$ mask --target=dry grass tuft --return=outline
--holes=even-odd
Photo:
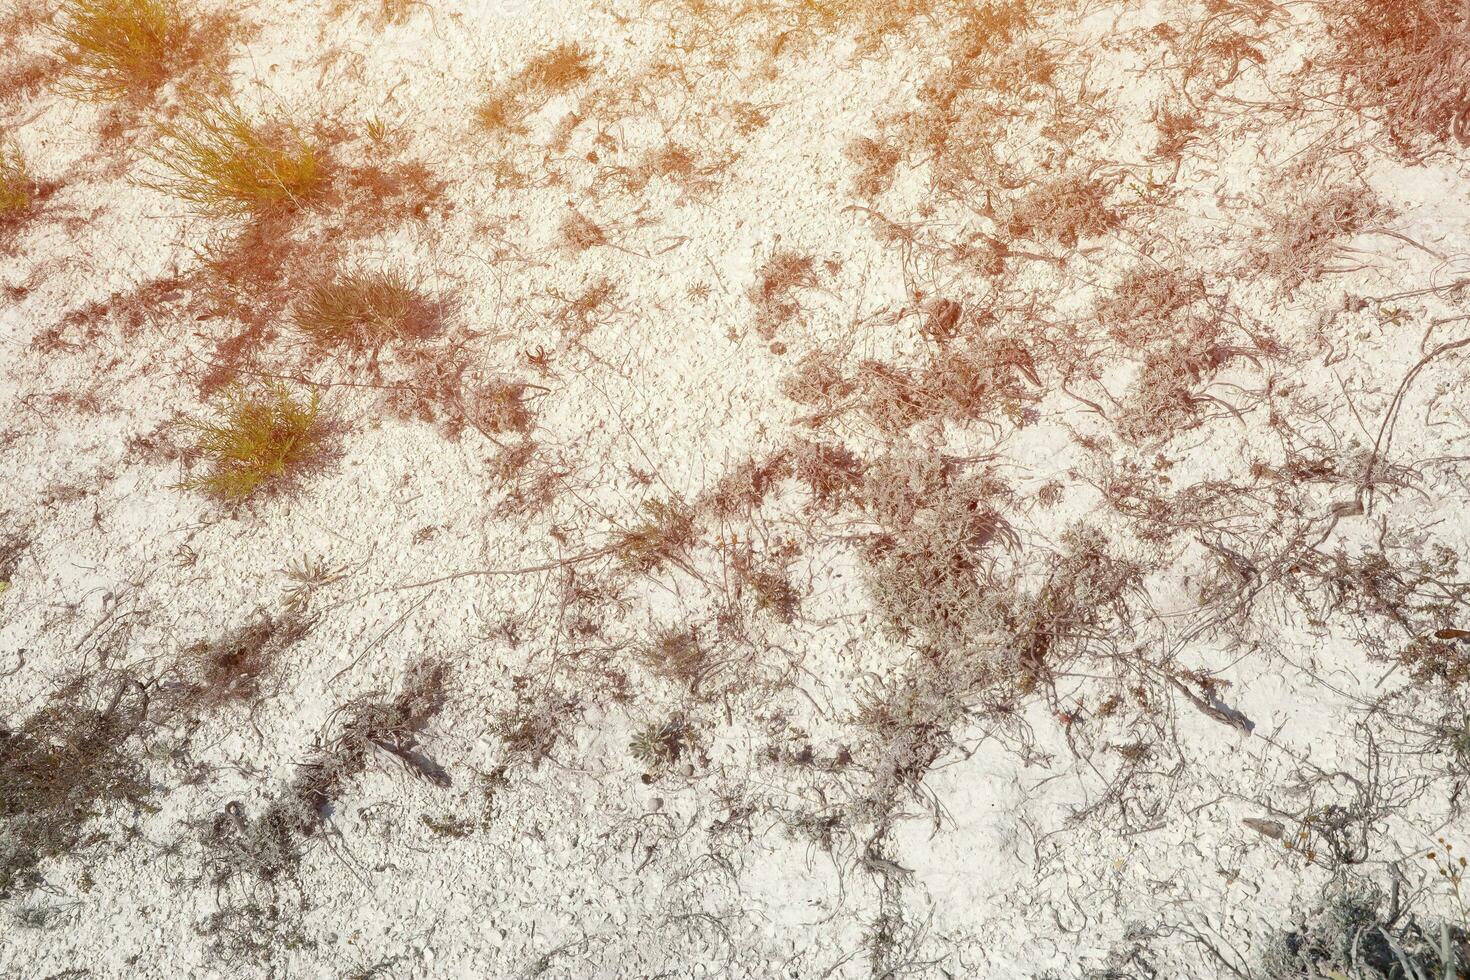
[[[817,410],[805,422],[815,427],[857,410],[882,433],[892,437],[917,424],[939,418],[962,424],[981,422],[995,426],[998,415],[1018,426],[1027,424],[1043,382],[1028,346],[993,329],[985,317],[965,316],[962,306],[950,300],[932,304],[924,328],[938,348],[918,367],[899,366],[872,359],[860,360],[848,374],[827,357],[816,355],[805,357],[783,386],[788,398]]]
[[[772,340],[780,327],[799,316],[801,308],[795,297],[796,290],[815,288],[818,284],[813,257],[790,250],[782,250],[771,255],[758,270],[756,282],[749,288],[748,297],[757,308],[756,329],[761,339]]]
[[[1401,142],[1453,138],[1470,144],[1470,104],[1463,81],[1470,71],[1470,12],[1460,0],[1365,0],[1354,4],[1328,5],[1324,10],[1335,49],[1324,63],[1343,77],[1351,96],[1358,105],[1382,111],[1390,131]]]
[[[13,580],[21,558],[30,548],[30,538],[26,533],[13,530],[0,535],[0,595]],[[10,520],[11,515],[9,511],[0,512],[0,519]]]
[[[0,37],[7,42],[0,54],[0,104],[10,114],[55,80],[58,70],[57,60],[54,54],[45,53],[43,46],[28,43],[33,36],[51,31],[55,13],[52,0],[7,0],[0,4]]]
[[[642,651],[642,659],[653,670],[671,680],[679,681],[692,686],[696,685],[707,664],[707,655],[696,633],[688,629],[667,628],[658,632]]]
[[[252,392],[239,388],[232,390],[218,407],[216,419],[185,418],[181,424],[197,433],[198,441],[188,456],[206,461],[207,475],[180,483],[181,489],[196,489],[225,500],[239,501],[260,491],[280,487],[321,459],[325,429],[319,417],[319,397],[314,390],[306,400],[298,399],[285,385],[278,382]]]
[[[1229,345],[1217,341],[1207,330],[1193,333],[1181,332],[1171,341],[1157,347],[1144,357],[1140,373],[1115,419],[1117,434],[1127,442],[1138,444],[1171,437],[1181,431],[1197,426],[1211,414],[1237,412],[1229,404],[1201,390],[1218,371],[1232,361],[1243,358],[1260,364],[1258,355],[1267,351]]]
[[[1006,228],[1012,237],[1027,238],[1040,242],[1052,242],[1068,248],[1076,246],[1081,239],[1100,236],[1117,227],[1122,221],[1121,216],[1107,204],[1114,183],[1088,176],[1069,175],[1034,184],[1011,205]]]
[[[1399,661],[1408,668],[1412,677],[1420,682],[1435,680],[1450,686],[1459,686],[1470,682],[1470,637],[1463,635],[1466,631],[1458,629],[1439,629],[1433,635],[1414,638],[1398,655]]]
[[[295,311],[295,326],[319,347],[374,350],[391,341],[423,337],[435,329],[438,317],[437,304],[420,292],[405,275],[396,271],[380,272],[355,271],[344,274],[312,287]]]
[[[304,204],[320,189],[321,175],[317,151],[301,132],[279,121],[258,125],[229,103],[211,99],[192,108],[181,122],[160,126],[161,142],[149,155],[164,170],[161,176],[144,185],[173,194],[192,205],[199,213],[214,216],[250,215]]]
[[[522,759],[537,768],[542,761],[550,758],[557,745],[567,734],[567,728],[577,716],[581,706],[577,698],[552,691],[538,692],[518,695],[516,705],[497,712],[492,728],[510,756]]]
[[[563,44],[533,59],[511,78],[493,89],[476,110],[475,119],[479,128],[491,134],[524,133],[526,119],[554,97],[566,93],[592,77],[595,72],[591,53],[574,44]]]
[[[698,534],[694,512],[685,502],[676,497],[670,501],[649,500],[644,503],[645,520],[636,527],[619,533],[609,546],[622,565],[632,571],[643,574],[655,572],[670,563],[683,563]]]
[[[853,189],[858,196],[865,198],[875,198],[891,187],[897,167],[903,158],[903,151],[899,146],[879,141],[869,137],[861,137],[851,142],[844,153],[856,168]]]
[[[171,77],[179,63],[191,25],[174,0],[64,0],[59,11],[62,20],[53,32],[67,47],[63,54],[66,71],[78,94],[109,99],[150,94]]]
[[[578,212],[571,212],[561,222],[558,233],[561,245],[575,252],[583,252],[595,247],[607,246],[608,238],[604,229],[591,219]]]
[[[0,220],[12,217],[28,209],[31,203],[33,183],[24,160],[17,149],[11,147],[0,147]]]
[[[1185,109],[1176,109],[1165,106],[1159,109],[1156,123],[1159,136],[1154,151],[1154,157],[1161,159],[1177,158],[1200,137],[1201,124],[1196,114]]]

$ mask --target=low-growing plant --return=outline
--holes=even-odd
[[[940,23],[957,20],[975,5],[949,0],[801,0],[794,3],[751,4],[750,8],[764,11],[767,16],[779,15],[800,26],[791,34],[819,38],[832,34],[846,35],[857,42],[859,52],[873,54],[882,49],[883,45],[911,31],[916,23]],[[697,6],[718,9],[716,4],[700,4]],[[781,48],[795,48],[794,40]]]
[[[868,137],[859,137],[847,146],[845,154],[857,169],[853,179],[853,192],[864,198],[873,198],[885,192],[893,183],[895,172],[903,157],[902,148]]]
[[[219,404],[214,418],[184,418],[181,424],[196,433],[199,439],[189,455],[206,463],[207,473],[179,484],[181,488],[198,490],[229,501],[239,501],[257,492],[282,486],[321,458],[325,428],[320,417],[320,400],[316,390],[302,399],[279,381],[253,391],[236,387]]]
[[[590,78],[595,71],[591,63],[592,53],[574,43],[560,45],[531,60],[518,76],[522,83],[542,93],[549,95],[564,93]]]
[[[795,621],[800,608],[801,594],[793,583],[789,571],[789,566],[796,556],[796,548],[788,543],[766,554],[756,554],[753,549],[737,550],[730,556],[730,567],[742,593],[751,598],[755,610],[771,614],[780,622],[789,624]]]
[[[1116,418],[1118,435],[1130,443],[1145,444],[1153,440],[1166,439],[1200,424],[1211,414],[1235,412],[1229,404],[1202,391],[1217,371],[1235,359],[1252,356],[1249,351],[1220,344],[1203,343],[1186,333],[1181,333],[1167,346],[1161,347],[1145,357],[1138,377]]]
[[[522,698],[516,705],[496,713],[492,727],[511,756],[524,760],[534,767],[539,767],[542,760],[550,758],[558,743],[566,737],[569,725],[578,715],[580,708],[579,700],[549,691]]]
[[[1387,206],[1367,189],[1349,185],[1301,195],[1267,215],[1268,225],[1263,231],[1262,243],[1253,250],[1258,268],[1266,274],[1278,278],[1288,291],[1322,276],[1340,255],[1340,246],[1375,220],[1388,216]]]
[[[30,538],[25,532],[11,531],[0,535],[0,592],[11,583],[22,557],[30,547]],[[9,512],[0,512],[0,519],[9,518]]]
[[[608,244],[607,232],[594,221],[586,216],[574,211],[568,214],[561,223],[558,230],[561,245],[574,252],[583,252],[595,247],[603,246]]]
[[[527,384],[518,381],[503,379],[491,379],[468,390],[462,399],[467,416],[482,430],[493,435],[528,433],[534,426],[535,416],[527,401]]]
[[[675,718],[664,723],[654,722],[643,726],[634,735],[629,744],[629,749],[634,758],[655,771],[673,764],[692,746],[692,731],[683,719]]]
[[[1012,598],[992,577],[998,553],[1018,546],[1017,534],[1000,511],[1008,491],[987,475],[968,472],[953,462],[898,454],[875,461],[865,474],[861,492],[863,509],[879,530],[869,540],[862,553],[875,606],[884,613],[892,633],[946,653],[983,650],[995,635],[1006,632]]]
[[[1010,236],[1057,244],[1067,248],[1075,247],[1082,239],[1101,236],[1121,224],[1122,216],[1107,202],[1115,182],[1080,174],[1070,174],[1035,183],[1010,205],[1006,226]]]
[[[1096,318],[1112,339],[1131,350],[1143,349],[1153,345],[1172,342],[1185,330],[1198,331],[1200,326],[1190,316],[1190,307],[1205,300],[1206,294],[1202,277],[1149,262],[1129,270],[1111,292],[1100,298],[1095,307]]]
[[[423,336],[434,328],[436,317],[435,304],[420,292],[405,275],[396,271],[377,272],[353,271],[314,285],[295,310],[296,327],[319,347],[374,350],[391,341]]]
[[[345,577],[347,571],[345,566],[331,567],[320,557],[303,556],[288,563],[282,571],[290,583],[282,588],[282,600],[288,616],[299,616],[307,611],[314,593],[318,590]]]
[[[618,181],[626,191],[640,194],[656,179],[670,182],[692,193],[706,192],[717,185],[719,176],[729,168],[732,158],[717,158],[675,142],[671,142],[649,149],[635,166],[629,167],[609,167],[604,176],[608,179]]]
[[[300,887],[300,865],[310,847],[330,832],[333,803],[381,752],[415,776],[444,789],[451,785],[449,773],[418,750],[418,736],[445,704],[447,667],[430,661],[412,668],[396,696],[368,695],[339,707],[308,760],[299,767],[294,777],[253,814],[240,801],[232,801],[199,829],[206,878],[216,889],[220,907],[201,925],[200,934],[211,937],[219,952],[267,960],[284,945],[289,949],[311,942],[301,927],[307,901]],[[288,901],[287,885],[295,885],[296,900]]]
[[[317,150],[303,133],[283,121],[255,122],[233,105],[217,100],[207,100],[191,108],[181,121],[160,126],[161,141],[149,154],[162,172],[144,185],[175,195],[203,214],[213,216],[247,215],[301,205],[310,200],[320,186],[322,174]]]
[[[62,54],[66,71],[76,93],[91,97],[110,98],[150,93],[169,78],[176,67],[191,25],[174,0],[64,0],[59,9],[59,22],[53,32],[66,47]]]
[[[410,369],[398,384],[388,386],[387,404],[397,414],[406,419],[439,424],[447,436],[457,438],[468,429],[475,430],[504,452],[508,448],[499,435],[528,433],[535,426],[535,414],[530,398],[535,391],[548,390],[513,378],[490,373],[461,346],[450,351],[417,349],[409,352],[400,365]]]

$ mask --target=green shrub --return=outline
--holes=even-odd
[[[281,486],[320,458],[324,433],[319,413],[319,395],[314,391],[304,400],[295,396],[284,384],[276,383],[251,393],[237,387],[224,398],[214,419],[187,418],[181,423],[199,435],[191,455],[206,462],[206,474],[180,484],[181,488],[198,490],[226,500],[240,500],[267,489]]]

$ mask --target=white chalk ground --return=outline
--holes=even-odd
[[[1371,656],[1350,622],[1313,623],[1286,602],[1200,637],[1200,556],[1186,536],[1147,579],[1149,615],[1127,643],[1230,682],[1221,697],[1255,724],[1250,735],[1200,711],[1183,696],[1151,706],[1162,741],[1114,800],[1121,736],[1055,717],[1089,693],[1086,675],[1063,678],[1054,703],[1038,692],[1007,725],[977,712],[951,729],[919,792],[902,794],[879,856],[852,804],[870,791],[883,749],[856,720],[862,705],[909,670],[916,655],[883,632],[852,554],[825,531],[797,566],[809,593],[794,625],[767,620],[704,702],[641,666],[635,642],[661,623],[710,622],[715,600],[686,575],[627,581],[602,639],[571,640],[558,623],[560,573],[465,578],[400,590],[463,570],[531,567],[598,547],[648,499],[698,495],[737,462],[805,433],[780,383],[802,354],[822,348],[899,362],[924,349],[914,318],[894,322],[914,280],[962,293],[970,288],[878,237],[852,192],[848,143],[913,104],[940,50],[906,38],[870,57],[836,34],[793,40],[794,52],[770,58],[771,29],[740,24],[726,58],[697,54],[688,87],[649,81],[599,144],[596,115],[549,164],[537,149],[580,94],[547,105],[510,151],[472,134],[469,115],[484,90],[551,44],[573,39],[595,52],[601,79],[634,78],[674,52],[669,28],[688,13],[566,0],[470,3],[431,0],[395,26],[305,3],[263,0],[242,12],[259,30],[230,61],[242,103],[358,126],[378,115],[446,182],[450,212],[353,245],[366,261],[401,261],[451,296],[486,368],[540,384],[534,437],[568,474],[563,495],[541,514],[501,516],[489,442],[392,417],[374,391],[332,388],[327,405],[345,425],[340,459],[293,494],[231,510],[179,489],[180,463],[139,453],[130,442],[201,406],[193,381],[216,333],[171,302],[136,331],[111,323],[42,356],[34,340],[79,307],[185,268],[216,224],[129,180],[145,169],[141,131],[98,154],[102,108],[45,92],[8,112],[6,134],[59,190],[0,257],[0,436],[3,524],[29,541],[0,603],[0,717],[27,717],[78,667],[160,664],[281,604],[287,562],[311,554],[348,573],[312,596],[317,620],[259,706],[229,708],[169,737],[148,764],[161,792],[90,818],[101,840],[41,866],[45,885],[0,908],[0,976],[338,977],[372,969],[393,977],[1083,977],[1112,963],[1118,976],[1209,977],[1249,972],[1272,935],[1314,905],[1334,873],[1409,874],[1424,914],[1463,914],[1422,854],[1440,837],[1470,842],[1452,804],[1454,759],[1414,750],[1406,730],[1453,714],[1443,690]],[[1070,285],[1043,263],[1019,266],[1011,288],[1048,290],[1048,316],[1088,309],[1088,283],[1114,282],[1156,235],[1160,263],[1188,263],[1287,349],[1275,363],[1236,362],[1212,391],[1224,400],[1273,378],[1278,400],[1214,419],[1160,446],[1174,488],[1247,476],[1252,461],[1280,459],[1269,411],[1294,410],[1347,457],[1371,445],[1432,319],[1458,315],[1452,296],[1431,293],[1343,312],[1345,296],[1383,296],[1450,283],[1470,268],[1470,182],[1461,150],[1413,167],[1364,142],[1317,171],[1378,193],[1397,213],[1377,224],[1432,249],[1371,232],[1337,242],[1331,270],[1294,292],[1234,275],[1263,212],[1294,208],[1290,161],[1343,120],[1329,111],[1257,124],[1250,106],[1300,65],[1310,25],[1289,20],[1208,117],[1214,132],[1182,165],[1150,163],[1152,107],[1173,82],[1164,55],[1123,45],[1158,22],[1205,19],[1198,8],[1121,5],[1045,16],[1039,32],[1067,53],[1059,85],[1086,87],[1089,105],[1109,109],[1075,137],[1138,184],[1174,180],[1170,206],[1130,205],[1128,225],[1069,260]],[[452,665],[451,702],[425,732],[423,749],[452,775],[449,790],[415,779],[386,755],[348,783],[295,882],[270,889],[200,880],[199,829],[237,800],[250,815],[280,792],[346,701],[399,687],[409,666],[434,658]],[[1077,439],[1107,428],[1086,406],[1053,390],[1019,430],[921,426],[911,438],[938,451],[996,451],[1018,496],[1059,479],[1066,497],[1020,526],[1024,548],[1048,548],[1073,520],[1114,528]],[[1464,469],[1422,465],[1414,491],[1378,495],[1373,514],[1343,516],[1322,548],[1466,548]],[[1415,378],[1392,436],[1394,464],[1466,455],[1466,363],[1450,353]],[[747,286],[776,246],[838,260],[772,351],[755,333]],[[601,166],[633,163],[671,138],[734,155],[704,190],[657,178],[637,193],[592,187]],[[1303,856],[1240,821],[1275,820],[1293,838],[1330,806],[1367,806],[1365,862],[1351,869]],[[604,275],[619,287],[617,307],[542,379],[522,353],[560,343],[551,290],[570,295]],[[299,918],[250,955],[225,953],[202,927],[222,905],[254,900]],[[627,746],[636,728],[681,712],[693,719],[699,747],[652,783]],[[498,714],[530,703],[565,725],[548,759],[515,759],[496,730]],[[924,168],[907,166],[874,208],[915,221],[929,198]],[[623,249],[559,250],[556,230],[571,208],[593,217]],[[1077,394],[1125,391],[1129,367],[1115,363]],[[510,154],[534,177],[531,187],[496,179],[493,162]],[[1017,118],[1004,160],[1025,161],[1032,120]],[[1318,513],[1344,502],[1341,485],[1301,489]],[[873,936],[897,921],[889,966],[874,965]],[[767,123],[742,134],[729,106],[761,106]],[[1460,320],[1436,327],[1429,346],[1466,335]],[[963,209],[935,200],[934,223],[961,222]],[[808,745],[818,766],[778,761]],[[847,821],[825,840],[817,824],[838,813]],[[823,768],[846,748],[853,766]]]

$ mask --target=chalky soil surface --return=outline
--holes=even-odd
[[[900,0],[341,0],[14,2],[0,16],[0,977],[977,978],[1382,978],[1470,969],[1460,850],[1470,850],[1470,592],[1466,476],[1470,449],[1470,115],[1460,94],[1470,23],[1451,0],[1343,3]]]

